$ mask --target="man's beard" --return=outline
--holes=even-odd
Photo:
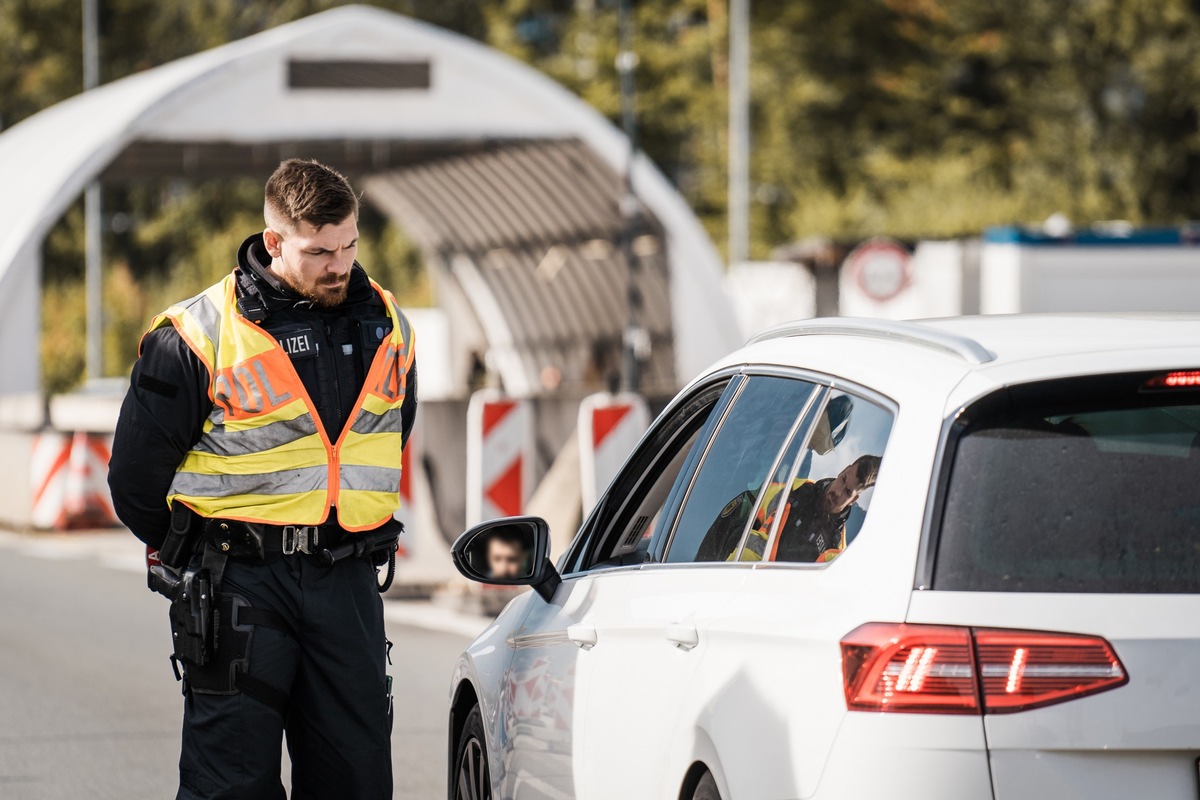
[[[284,281],[296,293],[320,307],[327,308],[334,308],[340,306],[346,299],[348,293],[349,275],[335,282],[319,282],[307,285],[300,285],[289,276],[285,276]]]

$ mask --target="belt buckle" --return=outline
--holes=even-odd
[[[313,554],[319,543],[319,528],[315,526],[299,526],[289,525],[283,527],[282,536],[282,552],[286,555],[291,555],[298,551],[309,555]]]

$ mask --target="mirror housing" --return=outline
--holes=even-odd
[[[519,516],[489,520],[479,524],[460,535],[451,548],[451,554],[454,565],[463,576],[473,581],[498,586],[531,586],[546,602],[550,601],[561,582],[561,576],[549,558],[550,546],[550,532],[548,524],[543,518],[532,516]],[[523,566],[511,575],[499,576],[492,567],[492,556],[506,557],[514,561],[518,559]],[[499,548],[493,548],[493,541],[501,543]]]

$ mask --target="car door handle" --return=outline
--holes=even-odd
[[[567,639],[584,650],[589,650],[596,645],[598,638],[596,629],[593,625],[584,623],[571,625],[567,627],[566,631]]]
[[[671,623],[666,626],[665,633],[666,639],[675,644],[680,650],[689,651],[695,648],[699,642],[698,632],[694,624],[688,623]]]

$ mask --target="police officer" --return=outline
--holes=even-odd
[[[775,561],[809,563],[831,561],[841,553],[857,531],[848,534],[846,527],[852,508],[863,492],[875,485],[881,459],[873,455],[863,455],[839,472],[836,477],[804,482],[800,487],[794,487],[788,498],[788,513],[780,527]]]
[[[285,732],[292,766],[293,798],[391,798],[390,695],[385,663],[387,649],[376,565],[394,551],[402,450],[417,409],[413,331],[391,295],[371,280],[356,260],[358,199],[345,177],[316,161],[287,160],[271,176],[265,185],[265,230],[242,243],[232,275],[156,317],[143,339],[117,426],[109,477],[116,512],[139,539],[178,562],[179,571],[150,570],[173,599],[170,612],[176,662],[183,672],[185,703],[178,798],[284,798],[280,777],[281,747]]]

